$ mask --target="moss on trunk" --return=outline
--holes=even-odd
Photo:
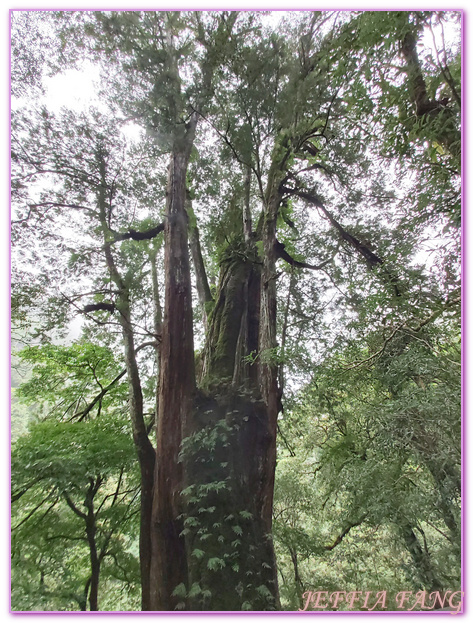
[[[195,430],[182,442],[181,459],[184,465],[186,487],[184,491],[185,509],[183,522],[188,564],[188,583],[179,587],[176,592],[181,596],[180,608],[196,610],[275,610],[278,604],[277,587],[274,580],[275,562],[271,539],[263,516],[262,493],[264,488],[265,460],[271,439],[267,432],[267,409],[262,399],[252,392],[223,385],[211,395],[200,392],[197,398],[194,411]]]
[[[221,272],[217,298],[213,309],[209,317],[209,326],[203,361],[202,380],[206,385],[214,379],[230,381],[236,386],[256,376],[256,372],[249,369],[251,365],[251,354],[257,355],[258,343],[260,275],[260,266],[254,244],[238,238],[227,249],[221,261]]]

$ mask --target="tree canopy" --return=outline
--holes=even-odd
[[[17,11],[12,12],[12,323],[14,346],[12,476],[12,610],[155,610],[260,611],[316,608],[314,593],[326,590],[329,610],[457,609],[461,586],[461,264],[461,11]],[[47,94],[51,79],[85,66],[101,75],[89,106],[56,108]],[[398,601],[401,590],[413,593],[409,604]],[[374,597],[353,601],[355,591]]]

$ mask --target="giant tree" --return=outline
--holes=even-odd
[[[441,266],[427,274],[415,263],[419,235],[427,226],[437,234],[447,218],[454,231],[458,220],[458,100],[441,103],[442,88],[457,93],[455,65],[444,60],[423,74],[415,44],[432,19],[431,13],[355,13],[303,12],[287,17],[281,37],[259,13],[129,11],[55,14],[67,54],[79,39],[84,52],[105,65],[104,94],[116,116],[138,123],[147,133],[138,149],[142,163],[149,149],[148,172],[128,185],[117,154],[120,134],[78,124],[66,135],[78,141],[77,127],[85,128],[86,149],[78,143],[77,165],[53,156],[54,174],[67,181],[60,198],[37,200],[19,219],[27,225],[36,213],[46,220],[57,208],[90,215],[94,254],[100,254],[105,282],[82,311],[113,331],[113,314],[121,328],[130,393],[130,413],[142,469],[141,579],[143,609],[273,609],[279,607],[276,567],[271,534],[278,422],[301,383],[309,381],[328,352],[350,347],[349,336],[383,353],[403,326],[416,326],[457,300],[454,253],[457,236],[453,232]],[[148,439],[135,341],[137,313],[152,337],[159,376],[156,394],[156,453]],[[16,188],[20,202],[25,199],[25,182],[38,175],[37,158],[25,158],[20,136],[15,157],[27,168]],[[147,205],[147,224],[132,217],[131,202]],[[428,177],[429,192],[412,201],[412,187]],[[164,314],[161,322],[158,289],[159,275],[164,280]],[[164,235],[164,261],[156,251],[158,243],[146,242]],[[439,195],[450,197],[448,210],[440,206]],[[52,133],[47,114],[41,131]],[[138,295],[140,278],[145,285],[145,297]],[[74,260],[79,270],[87,251]],[[436,281],[438,272],[446,276],[441,288]],[[403,176],[403,184],[396,188],[395,173]],[[64,147],[56,140],[54,148],[62,155]]]

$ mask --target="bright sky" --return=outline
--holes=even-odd
[[[79,112],[85,110],[92,105],[100,109],[100,102],[95,95],[97,90],[96,83],[99,79],[99,68],[88,61],[81,70],[67,70],[66,72],[50,78],[45,81],[46,89],[46,93],[45,102],[52,111],[58,113],[61,107],[67,107]]]

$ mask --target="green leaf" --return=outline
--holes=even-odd
[[[207,566],[207,568],[214,571],[225,567],[225,563],[222,559],[215,557],[208,559]]]
[[[187,589],[185,585],[186,584],[181,583],[173,590],[172,595],[175,597],[186,597],[187,595]]]

